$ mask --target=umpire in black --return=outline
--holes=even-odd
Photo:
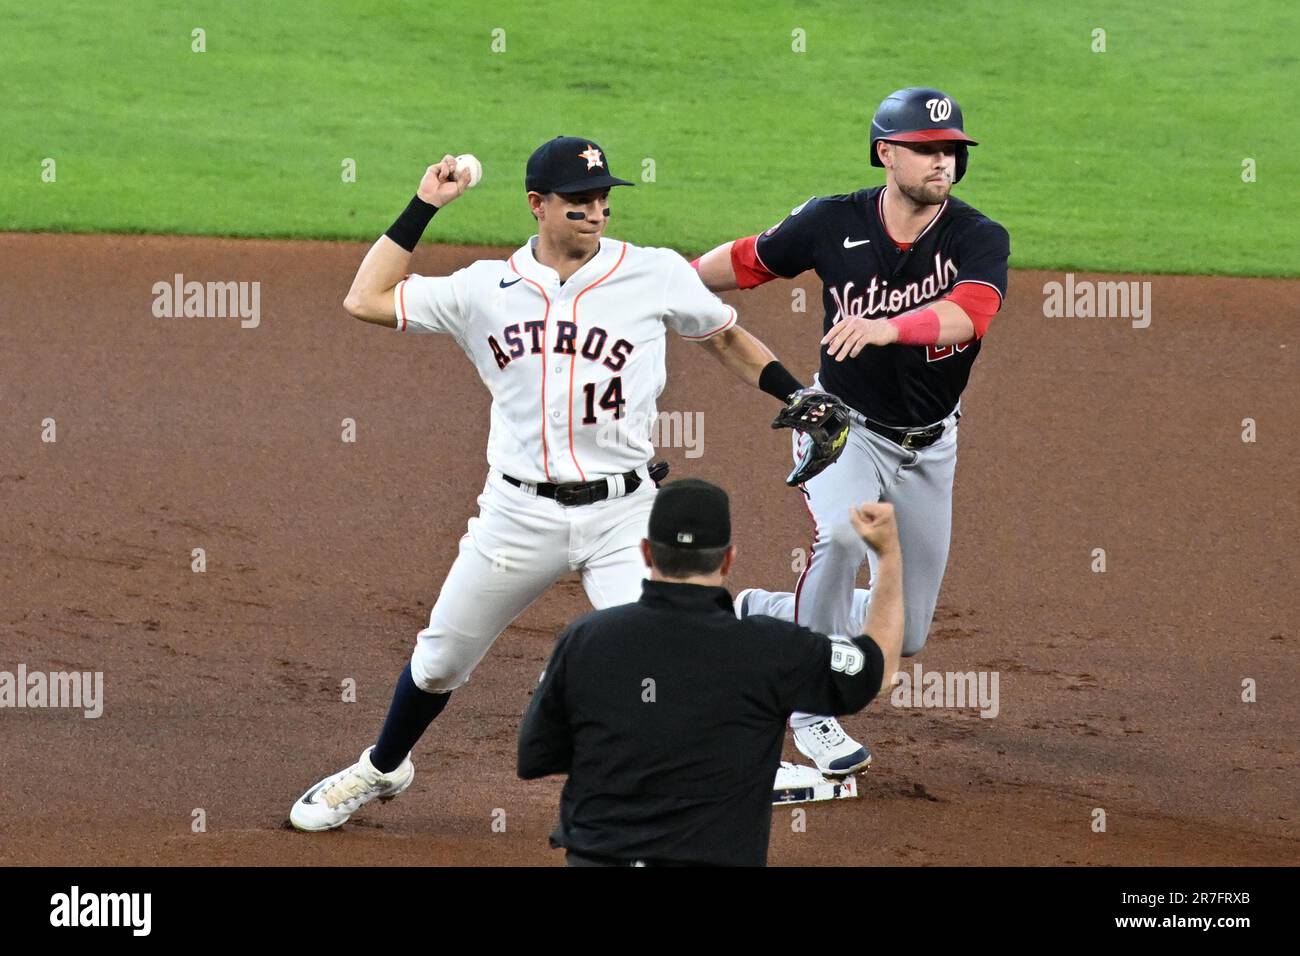
[[[562,632],[520,726],[517,771],[523,780],[568,773],[551,845],[566,848],[569,866],[703,865],[765,865],[770,833],[771,797],[788,717],[794,710],[838,716],[859,711],[879,693],[884,676],[898,669],[903,623],[901,557],[891,504],[866,503],[851,513],[853,528],[879,555],[866,629],[870,636],[830,637],[764,615],[737,620],[729,593],[721,585],[734,560],[727,493],[708,482],[686,478],[659,489],[641,549],[651,573],[638,602],[589,613]]]

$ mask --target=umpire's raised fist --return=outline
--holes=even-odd
[[[462,170],[459,180],[455,175],[456,157],[448,153],[437,163],[428,167],[420,183],[417,194],[420,199],[440,208],[457,199],[469,186],[470,173],[468,169]]]
[[[864,541],[879,554],[888,553],[899,548],[898,537],[893,504],[881,502],[867,502],[850,509],[850,519],[855,530]]]

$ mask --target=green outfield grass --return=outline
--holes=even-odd
[[[560,132],[593,137],[606,148],[616,175],[641,181],[644,160],[654,160],[655,181],[617,192],[612,235],[691,252],[770,225],[802,199],[882,181],[866,161],[869,116],[883,95],[904,85],[936,85],[956,96],[980,145],[956,193],[1010,229],[1015,267],[1300,276],[1300,128],[1294,91],[1300,71],[1300,15],[1294,2],[1087,2],[1061,12],[1051,4],[970,0],[924,7],[829,0],[788,4],[664,1],[648,4],[555,2],[472,5],[376,2],[31,3],[0,0],[4,100],[0,110],[1,229],[178,233],[371,239],[401,210],[429,160],[472,150],[485,164],[485,183],[435,220],[428,235],[436,241],[514,244],[532,232],[522,190],[522,166],[533,146]],[[190,52],[195,27],[206,30],[206,53]],[[356,160],[356,182],[342,182],[343,160]],[[1095,28],[1106,30],[1106,52],[1092,52]],[[41,181],[45,158],[55,159],[56,182]],[[1257,182],[1241,181],[1246,158],[1256,162]],[[491,51],[496,28],[505,30],[505,52]],[[793,52],[795,29],[804,31],[807,52]]]

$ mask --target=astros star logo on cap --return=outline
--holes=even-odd
[[[604,168],[603,159],[600,151],[592,145],[588,144],[587,149],[577,155],[587,161],[587,169],[590,170],[597,167]]]

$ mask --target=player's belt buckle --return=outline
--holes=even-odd
[[[914,450],[927,447],[935,442],[943,433],[945,427],[941,424],[919,431],[906,433],[900,443],[901,447],[906,450]]]
[[[562,506],[571,507],[586,505],[600,499],[596,493],[597,487],[604,491],[604,482],[598,483],[580,483],[560,484],[556,486],[554,500]]]

